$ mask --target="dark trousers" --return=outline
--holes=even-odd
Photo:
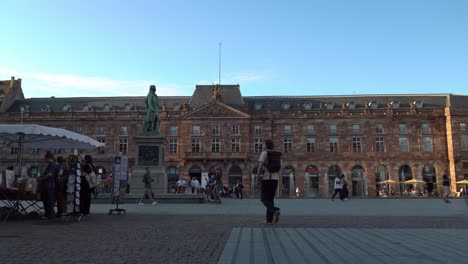
[[[61,215],[66,213],[67,207],[67,197],[66,192],[56,192],[57,206],[57,216],[61,216]]]
[[[264,180],[262,181],[261,192],[261,200],[262,202],[265,206],[267,210],[266,213],[266,219],[267,223],[271,223],[273,220],[273,213],[276,211],[280,210],[279,208],[274,206],[274,198],[277,188],[278,184],[278,180]]]
[[[45,216],[48,218],[54,218],[55,216],[54,208],[56,200],[55,194],[55,190],[54,189],[44,188],[41,192],[41,200],[42,198],[45,214]]]
[[[332,197],[332,199],[334,199],[337,193],[338,195],[339,193],[339,197],[342,201],[344,199],[343,196],[342,189],[335,189],[335,191]]]
[[[81,182],[80,201],[80,213],[86,215],[90,213],[91,196],[92,190],[89,186],[88,182],[86,181],[85,177],[81,177]]]
[[[349,191],[347,186],[343,186],[342,191],[342,198],[340,196],[340,199],[344,199],[347,198],[349,199]]]

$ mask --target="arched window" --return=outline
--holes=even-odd
[[[412,170],[410,166],[405,164],[405,165],[400,166],[398,175],[400,184],[400,192],[404,195],[402,196],[409,195],[409,193],[413,189],[413,185],[411,184],[406,184],[403,182],[413,179]]]
[[[351,175],[352,181],[352,195],[358,197],[363,197],[367,196],[367,188],[364,175],[364,168],[360,165],[355,165],[352,169]]]
[[[423,167],[422,174],[422,180],[427,183],[423,186],[426,194],[428,196],[433,196],[434,194],[434,190],[437,190],[436,185],[436,174],[434,166],[430,165],[427,165]]]
[[[173,166],[171,166],[166,169],[166,170],[168,186],[168,192],[171,193],[175,193],[178,179],[178,168]]]
[[[306,169],[305,174],[305,179],[306,185],[305,183],[306,188],[305,192],[306,196],[311,197],[318,197],[319,195],[319,172],[317,167],[313,165],[309,165]]]
[[[233,165],[229,170],[228,174],[229,184],[229,188],[234,188],[234,187],[238,179],[242,184],[242,170],[239,166],[235,165]]]
[[[295,194],[295,171],[293,167],[291,166],[285,166],[282,171],[282,176],[280,190],[281,190],[280,195],[283,197],[293,197]]]

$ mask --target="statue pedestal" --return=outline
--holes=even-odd
[[[136,162],[132,172],[131,185],[131,192],[143,195],[144,189],[143,177],[146,171],[146,168],[149,167],[151,171],[151,176],[154,180],[151,184],[153,193],[168,193],[167,178],[165,171],[164,164],[164,149],[166,145],[166,139],[162,136],[138,136],[134,138],[136,153]]]

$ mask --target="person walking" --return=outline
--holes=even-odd
[[[146,167],[146,171],[143,177],[143,181],[145,189],[144,193],[143,194],[138,203],[139,205],[143,205],[145,204],[141,201],[147,196],[152,201],[152,205],[156,205],[158,203],[153,199],[153,195],[151,183],[153,180],[151,176],[151,172],[149,167]]]
[[[341,180],[344,175],[341,175],[336,177],[334,183],[334,187],[335,191],[331,199],[333,202],[336,195],[337,194],[339,194],[340,200],[344,201],[343,200],[342,187],[342,180]]]
[[[261,182],[261,200],[266,208],[266,219],[265,223],[270,225],[278,222],[280,214],[280,208],[276,207],[274,201],[275,194],[278,186],[279,176],[279,170],[272,169],[271,158],[269,158],[269,153],[273,152],[274,147],[273,140],[267,139],[264,143],[264,149],[260,155],[259,160],[259,164],[257,169],[258,175],[257,179]],[[274,153],[279,153],[279,157],[282,155],[279,151]],[[281,167],[281,162],[279,159],[279,167]]]
[[[448,199],[448,198],[450,194],[451,189],[450,188],[450,179],[448,175],[447,176],[447,171],[443,174],[442,181],[443,179],[443,183],[442,183],[444,191],[443,196],[444,201],[448,203],[451,202]]]
[[[341,175],[342,192],[342,199],[345,200],[349,200],[349,196],[348,181],[347,183],[346,178],[344,174]]]

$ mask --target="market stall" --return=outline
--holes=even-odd
[[[63,149],[91,149],[104,146],[104,144],[84,135],[79,134],[65,129],[36,125],[32,124],[33,125],[0,124],[0,145],[5,147],[14,148],[18,148],[18,154],[16,168],[23,168],[23,150],[29,148],[52,149],[60,148]],[[26,214],[32,210],[40,210],[38,202],[41,198],[37,192],[37,184],[36,179],[31,179],[21,173],[22,169],[12,170],[3,170],[0,182],[0,202],[8,209],[6,213],[0,212],[0,220],[6,221],[13,212],[19,214]]]

